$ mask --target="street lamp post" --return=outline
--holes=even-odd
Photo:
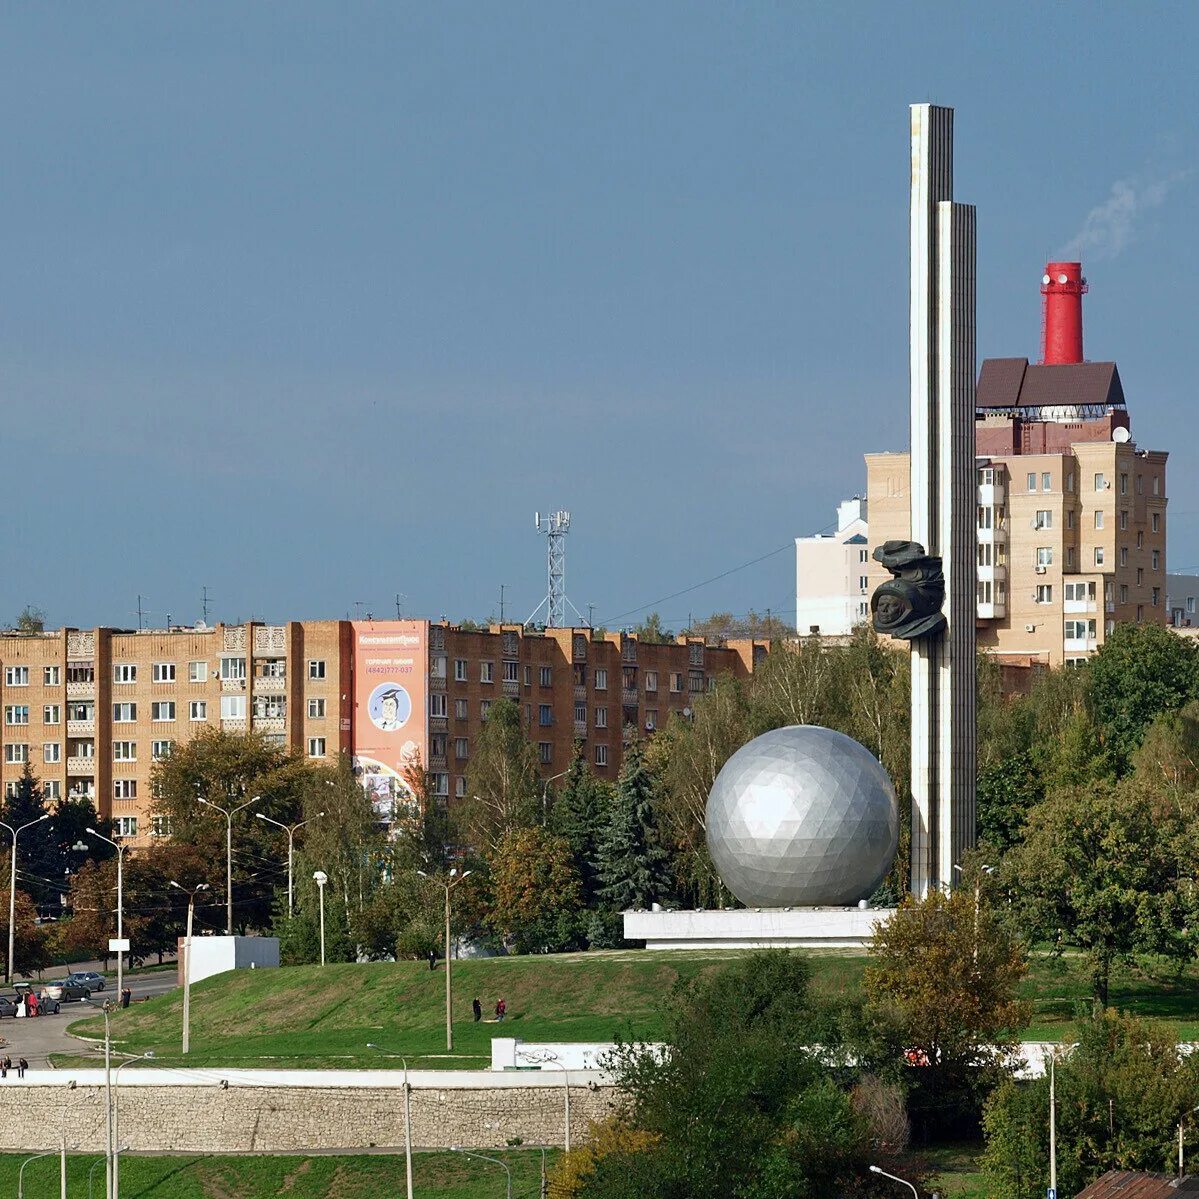
[[[17,839],[20,833],[32,826],[50,818],[50,812],[16,829],[1,821],[0,826],[8,830],[12,838],[12,845],[10,879],[7,971],[6,981],[11,984],[13,979],[14,965],[15,895],[17,851]]]
[[[262,796],[255,796],[234,808],[228,809],[215,804],[201,796],[197,795],[198,802],[212,808],[225,816],[227,824],[227,879],[226,894],[227,924],[226,931],[227,935],[233,935],[232,894],[232,818],[239,812],[261,800]]]
[[[290,919],[293,913],[293,877],[294,833],[309,823],[324,816],[325,812],[320,812],[315,816],[290,826],[283,823],[261,813],[255,813],[257,818],[282,829],[287,833],[288,841],[288,914]]]
[[[195,897],[198,892],[211,889],[207,883],[198,884],[193,890],[189,891],[174,880],[170,880],[169,885],[188,894],[188,911],[186,929],[184,959],[184,989],[182,1031],[182,1052],[185,1056],[189,1052],[190,1030],[190,980],[192,961],[192,940]]]
[[[121,1070],[135,1061],[153,1060],[155,1056],[154,1050],[140,1055],[132,1055],[118,1065],[114,1073],[114,1086],[111,1117],[112,1123],[113,1157],[112,1161],[113,1199],[119,1199],[120,1171],[119,1104],[119,1075]]]
[[[889,1179],[907,1187],[911,1190],[915,1199],[919,1199],[919,1194],[916,1187],[910,1182],[886,1171],[873,1164],[869,1166],[869,1171],[873,1173]]]
[[[507,1178],[507,1199],[512,1199],[512,1186],[511,1171],[505,1162],[500,1159],[469,1151],[460,1146],[452,1146],[451,1150],[464,1156],[478,1159],[501,1166],[505,1171]]]
[[[444,882],[440,879],[434,880],[445,889],[445,907],[444,911],[445,925],[444,941],[445,945],[446,1004],[446,1035],[447,1051],[453,1051],[451,941],[451,891],[473,872],[468,870],[459,875],[456,868],[452,868]],[[424,871],[416,871],[420,876],[430,878]]]
[[[543,789],[543,826],[546,825],[548,818],[548,789],[549,783],[556,780],[564,777],[570,773],[570,768],[544,780]]]
[[[400,1059],[403,1065],[405,1150],[406,1178],[406,1187],[407,1199],[413,1199],[414,1194],[413,1181],[410,1099],[410,1085],[408,1079],[408,1066],[406,1058],[401,1055]],[[376,1051],[383,1051],[379,1045],[372,1043],[367,1043],[367,1048]]]
[[[95,1004],[89,998],[82,1001],[98,1008],[103,1016],[105,1028],[104,1043],[106,1119],[106,1149],[105,1153],[106,1171],[106,1184],[105,1189],[106,1199],[114,1199],[113,1187],[114,1183],[113,1163],[115,1142],[114,1138],[111,1057],[111,1039],[110,1016],[113,1005],[106,1001],[100,1004]]]
[[[28,1158],[22,1163],[19,1171],[17,1199],[23,1199],[24,1194],[23,1189],[23,1176],[26,1166],[32,1162],[50,1156],[56,1156],[58,1150],[39,1153]]]
[[[123,857],[126,846],[100,833],[91,826],[84,830],[90,835],[114,847],[117,854],[117,939],[118,943],[117,958],[117,992],[119,1001],[123,985],[123,948],[119,947],[123,940]]]
[[[326,964],[325,941],[324,900],[323,901],[324,889],[329,877],[325,872],[319,870],[313,873],[313,878],[318,886],[319,908],[320,950],[320,963],[322,967]]]
[[[974,889],[973,938],[973,963],[977,967],[979,943],[979,927],[981,896],[981,882],[982,876],[994,873],[995,867],[988,865],[981,865],[979,874],[976,878]],[[954,863],[952,868],[964,877],[965,871],[961,865]]]

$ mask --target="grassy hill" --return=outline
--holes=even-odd
[[[465,961],[454,965],[455,1051],[451,1057],[444,1048],[444,967],[430,973],[425,963],[407,962],[241,971],[206,980],[192,988],[192,1048],[187,1064],[277,1067],[398,1067],[401,1053],[413,1067],[472,1068],[489,1064],[491,1037],[501,1035],[536,1040],[608,1041],[619,1038],[654,1039],[660,1034],[662,1011],[676,982],[713,969],[736,954],[732,951],[661,952],[614,951]],[[1199,967],[1180,972],[1145,962],[1113,974],[1112,1004],[1148,1018],[1172,1021],[1183,1039],[1199,1040]],[[1089,1006],[1087,979],[1080,958],[1036,956],[1022,990],[1033,1002],[1033,1017],[1022,1036],[1038,1040],[1070,1038],[1075,1016]],[[113,1014],[113,1037],[126,1051],[151,1051],[166,1064],[180,1061],[182,994],[178,991]],[[859,988],[865,957],[831,953],[810,954],[818,990],[831,995]],[[72,1032],[102,1036],[103,1021],[93,1017],[72,1024]],[[508,1018],[500,1025],[491,1018],[497,998],[508,1000]],[[470,1000],[478,995],[486,1018],[475,1025]],[[368,1041],[384,1047],[386,1054],[366,1049]]]

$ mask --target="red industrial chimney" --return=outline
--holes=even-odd
[[[1082,314],[1082,296],[1089,290],[1079,262],[1050,262],[1046,266],[1041,289],[1043,299],[1042,362],[1048,365],[1081,363],[1083,359]]]

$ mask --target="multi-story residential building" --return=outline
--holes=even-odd
[[[0,634],[0,706],[3,710],[1,780],[10,794],[28,761],[53,801],[68,795],[90,797],[130,845],[143,846],[170,830],[155,826],[151,789],[153,765],[204,728],[258,732],[299,754],[332,761],[341,753],[353,755],[360,776],[384,808],[397,796],[405,764],[420,755],[442,797],[464,796],[467,765],[491,703],[503,695],[517,702],[547,780],[567,769],[576,739],[582,742],[598,777],[614,779],[630,738],[655,732],[673,712],[682,713],[723,674],[747,675],[767,648],[763,642],[738,642],[716,648],[696,639],[655,646],[621,634],[596,635],[585,629],[550,629],[534,633],[513,625],[478,633],[426,622],[297,621],[281,625],[258,624],[134,631],[103,629]]]
[[[850,634],[856,625],[869,619],[869,574],[870,548],[868,540],[867,501],[860,496],[837,505],[837,532],[796,538],[796,628],[801,635],[817,634],[828,637],[840,637]]]
[[[1166,582],[1168,619],[1175,628],[1183,628],[1199,626],[1199,575],[1169,574]]]
[[[1079,360],[1031,364],[1025,359],[990,359],[982,363],[976,397],[977,515],[977,611],[979,647],[1000,658],[1056,665],[1082,660],[1101,645],[1118,621],[1167,623],[1166,576],[1166,452],[1140,449],[1134,441],[1120,377],[1114,362],[1086,362]],[[872,542],[908,538],[910,527],[908,454],[866,454]],[[1052,264],[1044,286],[1061,286],[1080,305],[1085,285],[1079,264]],[[871,589],[887,575],[872,562]],[[1081,356],[1081,317],[1077,313],[1078,352]],[[1046,345],[1060,344],[1047,326]]]

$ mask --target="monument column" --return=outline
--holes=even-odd
[[[976,567],[974,425],[976,293],[975,272],[976,248],[974,207],[953,203],[953,109],[925,104],[911,107],[910,307],[911,537],[942,563],[945,579],[944,628],[912,641],[911,769],[912,773],[911,891],[918,896],[953,883],[953,866],[975,839],[975,659]]]

